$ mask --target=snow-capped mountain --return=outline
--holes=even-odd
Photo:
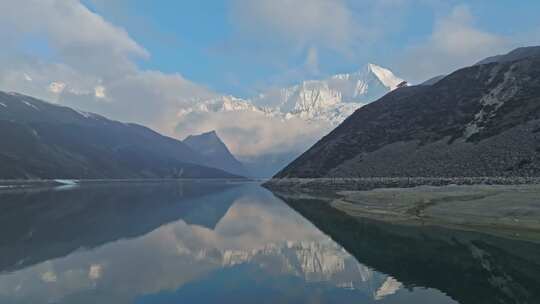
[[[270,90],[251,99],[244,99],[231,96],[221,96],[208,100],[201,101],[191,108],[183,109],[178,113],[179,117],[192,113],[211,112],[246,111],[260,112],[272,116],[278,116],[284,119],[297,118],[305,120],[320,120],[329,122],[333,124],[338,124],[360,107],[381,97],[390,91],[407,84],[404,80],[394,75],[392,71],[374,64],[368,64],[366,67],[354,73],[334,75],[322,80],[308,80],[296,85],[286,88]]]
[[[276,271],[281,271],[285,273],[294,274],[303,278],[307,281],[333,281],[337,285],[351,285],[348,283],[353,283],[353,287],[358,287],[364,285],[369,280],[373,279],[374,272],[365,266],[360,264],[349,254],[345,250],[334,243],[330,242],[287,242],[282,244],[268,244],[263,247],[249,251],[241,250],[227,250],[223,252],[223,266],[229,267],[240,264],[251,262],[269,266]],[[269,265],[269,257],[272,257],[273,263]]]
[[[329,240],[316,242],[312,241],[292,241],[277,243],[269,243],[262,247],[249,250],[241,249],[228,249],[224,250],[212,249],[197,249],[179,246],[178,253],[182,255],[192,257],[195,261],[208,263],[223,267],[234,267],[238,265],[253,264],[273,272],[296,276],[308,282],[323,282],[340,288],[360,291],[373,298],[379,300],[398,291],[402,287],[401,283],[390,277],[375,271],[357,262],[355,258],[338,245]]]
[[[282,89],[277,92],[263,94],[254,99],[254,104],[272,104],[276,102],[276,97],[278,103],[276,108],[285,113],[300,113],[327,108],[331,108],[343,103],[351,103],[364,104],[375,100],[392,90],[396,89],[404,80],[397,77],[388,69],[369,63],[366,67],[354,73],[346,74],[338,74],[322,80],[311,80],[305,81],[298,85]]]

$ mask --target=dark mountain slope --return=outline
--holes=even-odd
[[[429,85],[433,85],[439,81],[445,78],[448,75],[438,75],[440,76],[436,76],[429,79],[420,84],[421,85],[427,86]]]
[[[210,161],[209,165],[216,168],[242,176],[247,176],[248,174],[242,163],[239,162],[232,154],[227,147],[219,137],[215,131],[208,132],[198,135],[190,135],[183,141],[193,150],[198,152]]]
[[[348,118],[343,123],[279,173],[275,177],[361,177],[384,176],[398,177],[419,176],[429,177],[486,176],[540,176],[540,55],[534,54],[515,61],[506,61],[477,65],[459,70],[430,86],[405,87],[393,91],[377,101],[361,108]]]
[[[477,65],[483,64],[509,62],[523,59],[534,56],[540,56],[540,46],[530,46],[528,47],[524,47],[518,48],[508,53],[509,54],[498,55],[486,58],[477,63]]]
[[[233,177],[233,175],[220,170],[204,166],[206,159],[198,155],[182,142],[159,134],[147,128],[133,124],[126,124],[110,120],[95,114],[79,112],[72,109],[51,104],[27,96],[0,92],[0,137],[2,141],[0,148],[0,179],[61,178],[153,178],[176,177]]]

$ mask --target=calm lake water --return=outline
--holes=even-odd
[[[254,183],[201,182],[101,185],[8,192],[0,192],[0,303],[130,303],[145,304],[178,303],[517,303],[540,303],[540,246],[533,243],[508,240],[477,234],[430,228],[402,227],[347,218],[315,200],[301,199],[284,201]]]

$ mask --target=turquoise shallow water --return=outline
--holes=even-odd
[[[110,184],[0,192],[0,303],[281,303],[536,303],[540,278],[540,245],[494,238],[477,234],[436,229],[424,229],[353,220],[326,207],[316,200],[282,200],[255,183],[236,183],[212,181]]]

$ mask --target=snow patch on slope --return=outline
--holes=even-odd
[[[404,80],[395,76],[390,70],[371,63],[367,65],[369,68],[386,87],[390,88],[390,90],[393,90],[397,88],[399,84],[403,82]]]
[[[464,137],[467,138],[482,131],[486,122],[495,115],[499,108],[501,107],[517,93],[518,88],[515,83],[516,79],[512,72],[512,67],[504,75],[502,82],[500,83],[481,98],[478,102],[482,105],[482,109],[477,113],[476,113],[474,118],[466,127],[464,133]],[[489,82],[493,81],[494,76],[490,78]],[[495,74],[497,67],[491,73]]]
[[[30,107],[35,110],[38,111],[40,111],[38,107],[26,101],[22,101],[23,103],[29,107]]]
[[[398,281],[392,277],[389,276],[386,280],[379,288],[376,292],[375,297],[376,300],[380,300],[389,295],[395,294],[402,286],[402,283]]]

